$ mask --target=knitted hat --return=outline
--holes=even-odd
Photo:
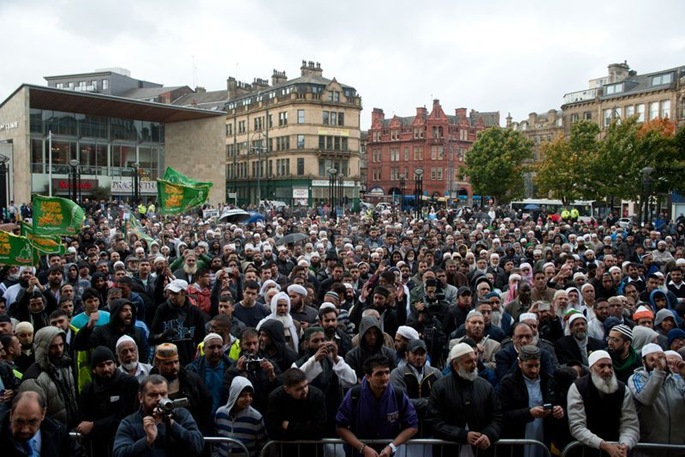
[[[541,356],[541,351],[537,346],[531,345],[523,345],[519,351],[518,356],[519,360],[523,361],[534,360],[540,360]]]
[[[683,338],[684,340],[685,338],[685,330],[679,329],[680,328],[675,328],[671,330],[670,330],[667,335],[668,339],[668,347],[670,348],[671,345],[674,340]]]
[[[639,306],[633,315],[633,320],[637,322],[640,319],[648,318],[650,319],[654,319],[654,314],[651,309],[645,306]]]
[[[620,324],[615,326],[610,330],[615,331],[621,333],[625,338],[631,341],[632,341],[633,337],[632,331],[630,327],[624,324]]]
[[[114,361],[116,360],[113,353],[108,347],[104,346],[99,346],[95,348],[90,358],[90,365],[91,369],[96,367],[100,363],[108,361]]]

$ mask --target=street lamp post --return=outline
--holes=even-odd
[[[405,195],[406,178],[405,174],[401,174],[399,178],[401,195],[400,198],[400,212],[404,211]]]
[[[69,163],[71,170],[70,177],[69,182],[70,180],[69,190],[70,188],[70,198],[77,203],[80,202],[80,173],[79,166],[80,164],[78,160],[72,158]]]
[[[8,164],[10,158],[0,153],[0,202],[1,208],[7,208],[8,204],[7,180]]]
[[[653,168],[648,166],[642,169],[642,181],[644,197],[644,213],[643,219],[645,227],[649,223],[650,219],[650,207],[649,203],[651,191],[651,186],[652,182],[651,175],[654,170]]]
[[[139,163],[133,163],[134,168],[133,181],[133,186],[134,204],[138,204],[140,200],[140,182]]]
[[[253,141],[254,146],[251,147],[251,152],[257,156],[256,176],[257,180],[256,198],[257,202],[257,206],[259,206],[261,201],[261,188],[262,166],[262,160],[261,156],[263,152],[265,155],[268,151],[268,139],[266,140],[263,138],[261,133],[258,133],[260,139],[255,142]],[[268,115],[267,117],[267,123],[268,121]]]
[[[344,196],[344,177],[341,172],[338,176],[338,195],[337,200],[336,198],[338,204],[341,208],[341,214],[345,215],[344,214],[344,203],[345,205]]]
[[[338,172],[336,168],[328,168],[329,180],[329,193],[330,215],[330,219],[335,219],[337,215],[335,207],[336,207],[336,176]]]
[[[417,168],[414,170],[415,180],[415,193],[416,203],[415,201],[416,216],[417,220],[421,215],[422,203],[422,199],[421,199],[423,192],[422,186],[423,186],[423,177],[424,170],[421,168]]]

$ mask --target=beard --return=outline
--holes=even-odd
[[[574,334],[573,333],[574,338],[578,341],[585,341],[587,337],[587,333],[585,332],[578,332]]]
[[[126,363],[122,363],[121,366],[128,372],[134,371],[138,366],[138,361],[136,360],[137,361],[133,361]]]
[[[499,310],[493,310],[491,314],[491,322],[490,320],[491,325],[493,325],[497,327],[501,327],[502,316],[502,312]]]
[[[540,340],[539,334],[533,337],[530,344],[534,346],[537,346]]]
[[[618,382],[615,373],[613,373],[610,379],[606,380],[596,373],[592,372],[591,375],[591,379],[595,387],[602,393],[608,395],[615,393],[618,389]]]
[[[478,376],[477,368],[470,372],[467,372],[464,368],[460,366],[457,370],[457,375],[463,379],[467,381],[474,382]]]
[[[187,264],[184,264],[183,269],[183,271],[187,274],[191,275],[195,275],[198,268],[196,263],[193,267],[192,265],[192,267]]]

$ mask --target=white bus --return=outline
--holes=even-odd
[[[518,201],[514,201],[510,203],[510,208],[518,213],[520,210],[522,213],[522,217],[527,218],[543,210],[549,215],[555,214],[560,215],[564,208],[561,200],[547,199],[526,199]],[[594,205],[594,201],[575,201],[566,206],[570,210],[575,207],[578,211],[580,216],[578,221],[589,223],[595,216]]]

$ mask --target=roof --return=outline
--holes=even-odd
[[[498,112],[472,112],[467,117],[470,126],[475,126],[478,119],[482,117],[485,127],[498,126],[499,114]],[[403,127],[409,127],[414,123],[416,116],[401,117],[397,116],[392,118],[383,119],[383,128],[388,128],[393,119],[398,119],[401,123]],[[461,123],[462,117],[453,115],[447,115],[449,125],[458,125]]]
[[[119,96],[121,97],[140,100],[147,100],[158,97],[163,94],[168,93],[182,88],[186,86],[174,86],[170,87],[161,87],[139,88],[134,88],[120,94]]]
[[[154,122],[169,123],[225,116],[225,112],[204,110],[151,102],[140,101],[114,96],[72,91],[28,84],[24,84],[0,104],[0,108],[9,100],[24,88],[29,90],[30,108],[69,112],[147,121]]]
[[[228,90],[219,90],[217,91],[197,92],[186,94],[173,101],[173,104],[179,106],[191,106],[211,110],[220,110],[228,99]]]
[[[623,80],[616,82],[603,85],[604,93],[599,99],[604,100],[632,95],[660,90],[668,89],[675,86],[677,79],[685,74],[685,66],[671,68],[642,75],[635,75],[629,76]],[[652,85],[652,78],[659,75],[667,74],[673,72],[673,79],[669,82],[664,84]],[[610,94],[606,94],[606,87],[618,85],[623,83],[623,91],[618,93]]]

